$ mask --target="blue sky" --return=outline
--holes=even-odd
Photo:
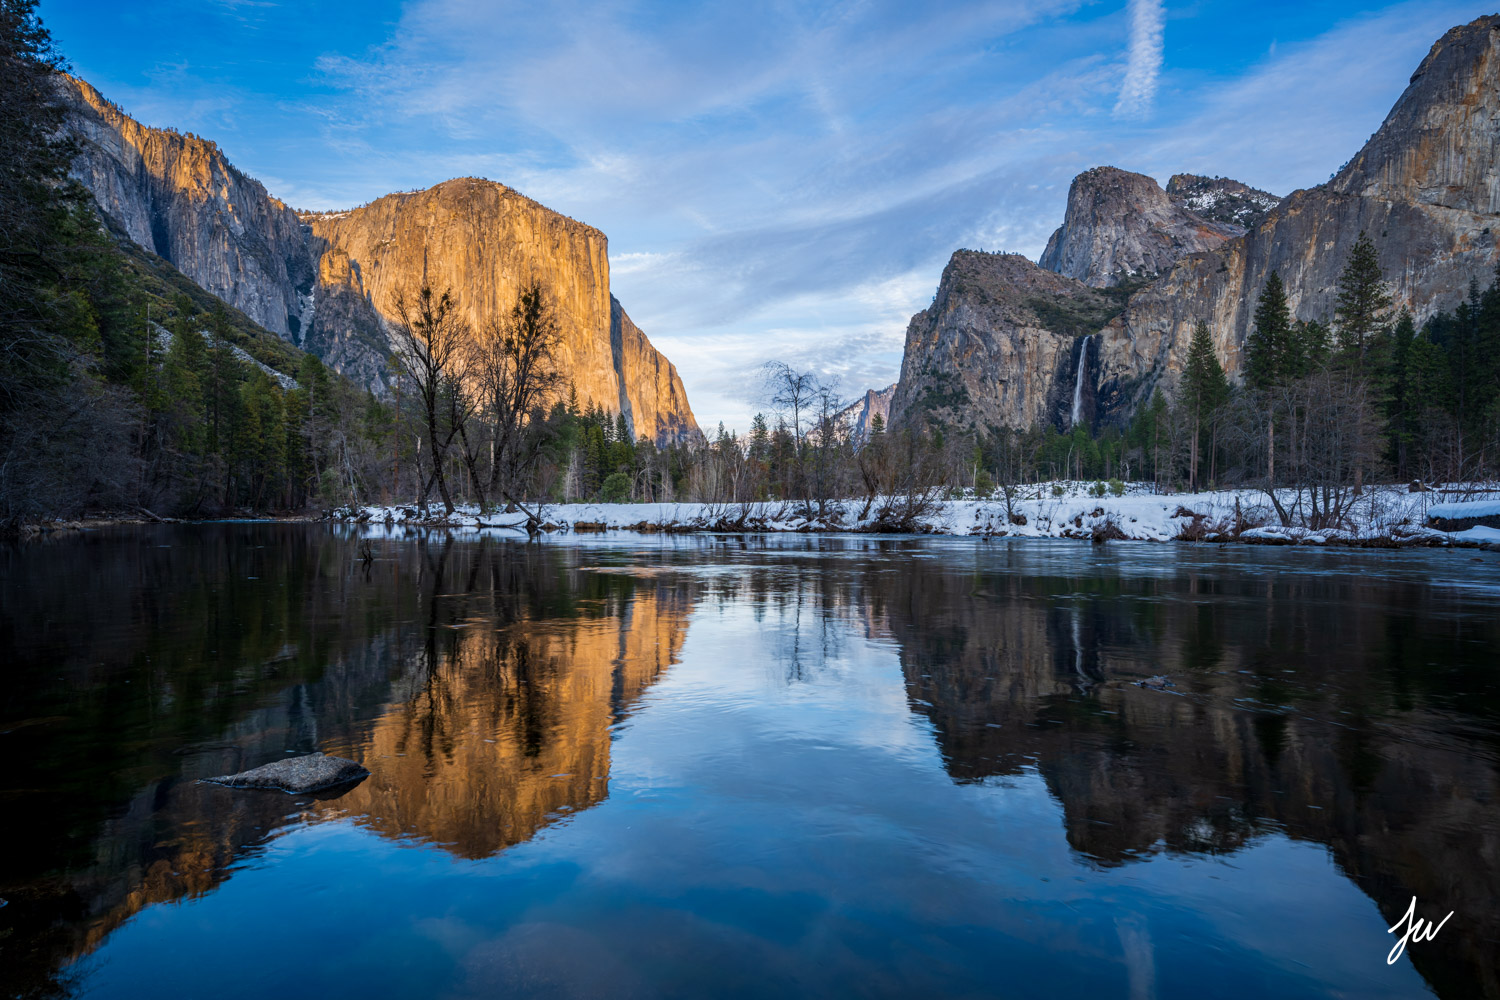
[[[1430,0],[1365,6],[1319,1],[1247,3],[1224,0],[1005,0],[987,3],[684,3],[262,0],[43,0],[40,13],[75,70],[144,123],[196,132],[219,142],[234,163],[297,208],[340,208],[462,175],[489,176],[609,235],[614,290],[633,318],[678,366],[701,424],[745,428],[762,401],[750,369],[775,358],[837,378],[846,396],[895,381],[908,318],[930,303],[945,259],[958,247],[1021,251],[1034,259],[1061,218],[1071,177],[1103,163],[1166,178],[1182,171],[1229,176],[1280,194],[1325,181],[1375,130],[1432,43],[1448,28],[1490,11],[1472,4]]]

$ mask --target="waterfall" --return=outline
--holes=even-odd
[[[1087,361],[1088,347],[1091,337],[1083,337],[1077,369],[1074,394],[1071,415],[1071,426],[1076,426],[1080,423],[1083,397],[1084,380],[1087,368]]]

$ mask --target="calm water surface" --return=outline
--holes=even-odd
[[[0,549],[0,996],[292,998],[453,996],[1500,997],[1500,560],[1471,552],[1366,553],[1154,545],[821,537],[608,537],[546,541],[373,533],[305,525],[223,524],[105,531]],[[356,758],[373,773],[354,789],[324,798],[231,790],[194,781],[314,749]],[[1415,894],[1421,916],[1454,915],[1439,935],[1387,966],[1395,924]],[[1130,683],[1157,673],[1176,681],[1165,693]]]

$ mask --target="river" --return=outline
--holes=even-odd
[[[1500,558],[1467,550],[1379,551],[855,536],[603,536],[542,539],[291,524],[227,523],[99,530],[0,548],[0,995],[258,998],[539,996],[1500,997]],[[315,750],[356,758],[373,773],[355,788],[319,797],[233,790],[195,780]],[[1386,964],[1412,896],[1420,916],[1448,923]]]

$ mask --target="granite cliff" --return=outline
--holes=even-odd
[[[214,143],[199,137],[140,125],[83,81],[60,75],[58,92],[69,107],[68,128],[78,148],[71,172],[92,192],[102,212],[133,241],[165,259],[194,282],[273,332],[319,356],[340,371],[379,392],[388,380],[389,329],[396,294],[415,291],[424,279],[453,292],[476,331],[507,314],[520,285],[538,279],[552,296],[562,334],[560,356],[581,402],[624,414],[633,434],[664,443],[700,437],[677,371],[611,298],[607,239],[601,231],[561,215],[499,183],[470,178],[447,181],[425,191],[390,195],[348,212],[297,214],[232,165]]]
[[[932,307],[912,318],[892,419],[912,420],[924,412],[962,427],[1029,427],[1047,419],[1064,429],[1074,422],[1123,422],[1158,386],[1171,390],[1182,370],[1192,329],[1201,320],[1209,325],[1220,361],[1232,377],[1240,375],[1255,304],[1270,273],[1279,271],[1297,318],[1327,320],[1333,312],[1339,275],[1360,232],[1373,237],[1397,309],[1409,309],[1419,321],[1460,301],[1472,279],[1486,280],[1498,261],[1495,238],[1500,218],[1500,14],[1449,30],[1432,48],[1379,130],[1327,184],[1292,193],[1257,219],[1258,206],[1270,197],[1232,182],[1178,174],[1161,195],[1176,211],[1163,209],[1154,181],[1111,169],[1089,171],[1073,183],[1066,220],[1040,259],[1044,267],[1061,272],[1064,282],[1051,284],[1020,258],[987,259],[960,250],[950,262]],[[1193,251],[1182,238],[1188,215],[1222,228],[1241,218],[1254,225],[1242,234]],[[1154,265],[1163,271],[1143,287],[1107,287],[1115,274],[1144,272]],[[1045,287],[1055,310],[1021,307]],[[1100,308],[1089,285],[1128,299]]]
[[[633,434],[661,442],[693,439],[700,435],[675,367],[653,347],[611,294],[607,238],[601,231],[559,214],[499,183],[473,178],[446,181],[422,192],[388,195],[353,211],[303,214],[312,245],[321,251],[318,272],[338,308],[316,316],[307,347],[325,357],[357,350],[375,315],[389,322],[397,295],[414,291],[425,277],[434,287],[453,290],[471,327],[478,330],[508,314],[521,286],[536,279],[550,292],[562,334],[560,356],[581,402],[624,414]]]
[[[857,445],[867,440],[872,432],[875,418],[879,417],[882,425],[888,423],[891,403],[896,386],[893,384],[879,390],[870,389],[842,410],[835,418],[836,422]]]
[[[315,274],[302,227],[294,213],[260,184],[234,168],[214,143],[194,135],[142,126],[83,80],[60,75],[58,91],[69,107],[69,130],[79,149],[71,173],[89,189],[99,206],[135,243],[165,259],[190,279],[269,330],[295,342],[311,313]]]
[[[1210,250],[1245,232],[1245,228],[1232,222],[1213,220],[1198,214],[1164,191],[1153,178],[1112,167],[1096,167],[1075,177],[1070,187],[1064,223],[1053,233],[1039,262],[1042,267],[1080,280],[1095,288],[1158,276],[1187,254]]]
[[[1097,365],[1097,355],[1085,357],[1093,332],[1121,311],[1120,296],[1042,268],[1020,255],[959,250],[949,259],[932,306],[912,318],[907,330],[902,369],[890,402],[890,421],[896,424],[930,421],[986,432],[991,427],[1027,427],[1049,421],[1063,427],[1093,419],[1094,394],[1075,402],[1076,373]]]

